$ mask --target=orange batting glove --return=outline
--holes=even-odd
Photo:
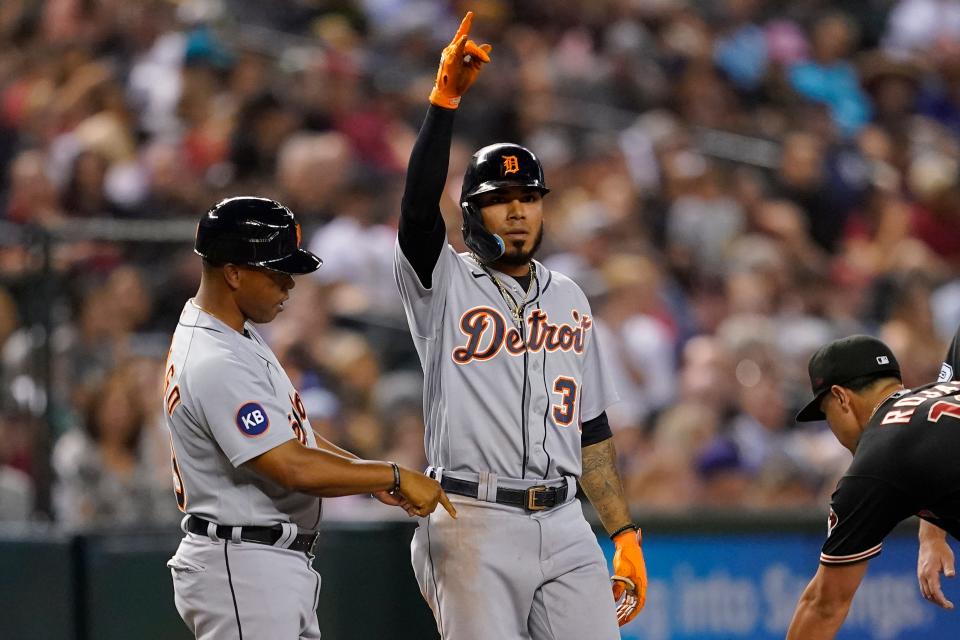
[[[644,606],[648,581],[645,563],[641,547],[642,536],[639,528],[635,531],[631,529],[618,534],[613,539],[616,549],[612,562],[614,573],[611,579],[614,599],[617,603],[617,623],[622,626],[634,619]]]
[[[430,102],[437,106],[449,109],[458,109],[461,97],[475,81],[482,65],[490,61],[489,52],[493,49],[489,44],[478,45],[467,37],[473,20],[473,12],[467,12],[456,34],[450,44],[443,50],[435,84],[430,95]]]

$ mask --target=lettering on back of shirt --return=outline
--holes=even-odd
[[[905,424],[909,423],[917,407],[929,400],[955,394],[960,390],[960,384],[939,384],[906,396],[896,401],[890,410],[886,411],[880,423],[882,425]]]

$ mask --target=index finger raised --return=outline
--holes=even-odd
[[[471,27],[474,14],[472,11],[468,11],[462,21],[455,36],[454,37],[452,42],[456,42],[465,35],[468,35]]]

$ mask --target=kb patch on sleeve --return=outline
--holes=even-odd
[[[248,402],[241,406],[236,415],[236,426],[245,436],[252,437],[256,437],[261,435],[267,431],[269,427],[269,419],[265,410],[259,403],[253,402]]]

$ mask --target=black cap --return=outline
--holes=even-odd
[[[825,416],[820,407],[821,400],[834,384],[841,386],[857,378],[868,376],[882,377],[885,375],[900,378],[900,367],[894,355],[888,346],[878,339],[867,335],[853,335],[829,343],[814,353],[809,362],[808,370],[814,398],[795,416],[798,422],[824,420]]]
[[[548,193],[540,160],[528,148],[512,143],[496,143],[482,148],[474,153],[465,173],[461,195],[461,202],[465,202],[477,195],[498,189],[516,186],[532,187],[544,194]]]
[[[289,274],[301,274],[313,272],[322,265],[322,260],[312,253],[300,248],[301,230],[291,211],[280,203],[266,198],[243,196],[222,200],[212,207],[200,220],[196,234],[195,253],[215,264],[236,264],[258,266]]]

